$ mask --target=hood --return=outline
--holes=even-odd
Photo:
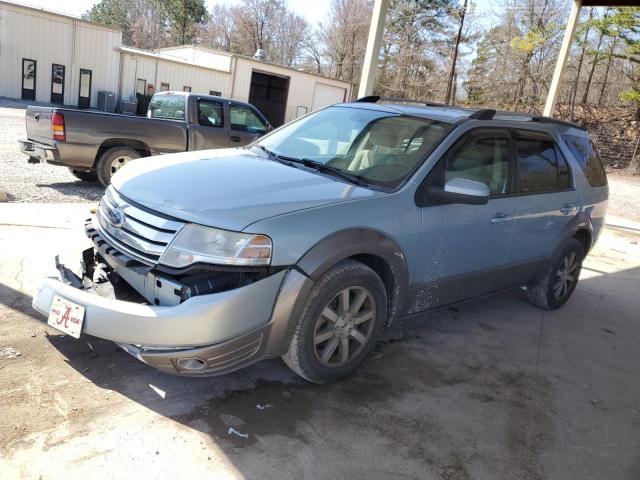
[[[259,220],[304,209],[382,194],[303,169],[288,166],[243,149],[226,149],[190,152],[150,157],[129,162],[112,179],[112,185],[120,193],[131,200],[148,208],[182,220],[209,226],[238,231]]]

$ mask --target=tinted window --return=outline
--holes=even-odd
[[[455,178],[463,178],[478,181],[488,186],[492,195],[507,194],[509,189],[509,137],[507,132],[501,131],[477,131],[470,134],[459,147],[454,149],[445,162],[445,182]]]
[[[570,171],[567,164],[566,160],[556,145],[555,152],[558,163],[558,189],[567,189],[571,187]]]
[[[555,146],[553,140],[549,137],[532,133],[531,137],[519,138],[516,141],[518,181],[519,191],[523,193],[530,193],[550,191],[558,189],[558,167],[555,152]]]
[[[590,184],[595,187],[603,186],[607,184],[606,174],[601,162],[598,154],[592,142],[587,138],[570,135],[562,135],[563,138],[582,169]]]
[[[185,120],[185,102],[186,96],[180,95],[154,95],[149,106],[149,116],[152,118],[160,118],[181,120]]]
[[[237,105],[230,105],[230,116],[231,128],[236,130],[252,132],[253,133],[264,133],[267,131],[266,124],[256,115],[254,111],[248,108]]]
[[[214,127],[223,127],[223,105],[219,102],[204,100],[198,100],[198,122],[200,125]]]

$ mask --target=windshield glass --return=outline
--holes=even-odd
[[[373,110],[345,107],[330,107],[310,115],[290,124],[260,140],[257,144],[284,158],[313,160],[358,177],[368,184],[394,188],[401,184],[415,169],[427,155],[452,129],[451,125],[433,120]]]
[[[182,95],[154,95],[149,106],[149,118],[159,118],[179,120],[185,120],[185,109],[186,96]]]

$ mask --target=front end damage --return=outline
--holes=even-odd
[[[107,242],[97,222],[89,220],[84,229],[95,246],[83,252],[81,277],[62,265],[58,265],[61,279],[48,278],[43,281],[34,297],[33,307],[43,315],[48,315],[55,294],[86,308],[82,333],[114,341],[126,351],[140,360],[167,373],[195,376],[215,375],[230,372],[262,359],[279,356],[286,351],[294,307],[303,291],[308,291],[311,281],[295,268],[255,268],[203,266],[177,271],[141,262]]]

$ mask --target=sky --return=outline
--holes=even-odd
[[[95,4],[98,0],[18,0],[18,2],[24,4],[75,16],[80,16]],[[287,5],[298,14],[304,17],[310,24],[315,25],[319,22],[324,21],[328,16],[330,4],[330,0],[287,0]],[[491,0],[471,0],[475,5],[476,12],[482,11],[482,12],[491,10]],[[209,11],[216,4],[238,4],[241,0],[206,0]]]

